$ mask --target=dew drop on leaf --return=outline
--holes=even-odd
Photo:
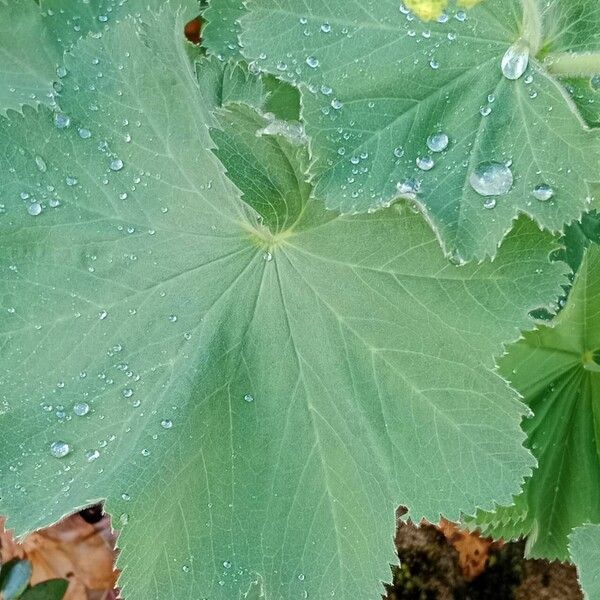
[[[62,129],[69,127],[71,121],[70,117],[63,113],[59,112],[54,115],[54,123],[57,128]]]
[[[427,146],[431,152],[441,152],[446,149],[449,143],[449,139],[447,134],[441,132],[434,134],[430,135],[427,139]]]
[[[254,401],[254,397],[250,394],[245,394],[244,396],[244,400],[247,402],[252,402]]]
[[[507,194],[512,187],[514,179],[510,168],[504,164],[497,162],[484,162],[479,164],[469,178],[469,182],[471,186],[476,192],[482,196],[499,196]]]
[[[550,185],[546,184],[541,184],[536,186],[533,191],[533,195],[538,201],[543,202],[547,201],[553,198],[554,194],[554,190]]]
[[[90,408],[89,404],[85,402],[74,404],[73,411],[77,416],[84,416],[88,414],[90,410]]]
[[[71,450],[69,444],[63,441],[56,441],[51,444],[50,449],[51,454],[56,458],[62,458],[68,455]]]
[[[526,71],[529,61],[529,47],[524,41],[520,40],[508,48],[503,57],[501,63],[502,74],[508,79],[513,80],[519,79]]]
[[[124,164],[122,160],[120,159],[115,159],[113,160],[112,160],[109,166],[112,171],[119,171],[123,168]]]
[[[497,203],[496,199],[491,197],[485,200],[483,206],[487,209],[492,209],[496,207]]]
[[[86,460],[89,462],[93,462],[96,460],[100,457],[100,452],[97,450],[87,450],[85,454]]]
[[[83,139],[89,139],[91,136],[91,131],[85,128],[79,128],[78,131],[79,136]]]
[[[33,202],[33,203],[29,205],[27,209],[28,213],[32,216],[38,216],[42,211],[42,206],[37,202]]]
[[[39,171],[43,173],[47,171],[47,166],[44,160],[41,156],[37,155],[35,158],[36,165]]]
[[[169,419],[165,419],[161,421],[161,426],[165,429],[171,429],[173,426],[173,422]]]
[[[319,62],[317,58],[313,56],[309,56],[306,60],[307,65],[312,68],[316,68],[319,66]]]
[[[418,168],[424,171],[429,171],[434,167],[435,163],[431,156],[425,156],[416,158],[416,163]]]

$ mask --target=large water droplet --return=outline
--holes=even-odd
[[[429,171],[434,167],[435,163],[431,156],[421,156],[416,159],[416,164],[418,168],[424,171]]]
[[[540,184],[534,188],[533,192],[533,196],[539,201],[544,202],[549,200],[553,198],[554,194],[554,190],[550,185],[546,184]]]
[[[529,46],[522,40],[520,40],[508,48],[503,57],[501,63],[502,74],[508,79],[513,80],[517,80],[523,75],[527,68],[529,61]]]
[[[449,138],[445,133],[441,132],[434,134],[430,135],[427,139],[427,146],[431,152],[441,152],[446,149],[449,143]]]
[[[57,458],[62,458],[68,455],[71,450],[69,444],[63,441],[56,441],[51,444],[50,449],[51,455]]]
[[[479,164],[469,178],[469,182],[472,188],[479,194],[483,196],[498,196],[507,194],[512,187],[514,179],[511,170],[505,164],[497,162],[484,162]]]

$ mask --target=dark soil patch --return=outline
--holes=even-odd
[[[467,581],[462,574],[458,561],[458,553],[439,530],[431,525],[416,526],[411,523],[400,523],[395,541],[401,565],[393,570],[393,584],[389,586],[386,600],[584,600],[578,584],[576,572],[573,566],[556,562],[523,559],[524,542],[509,543],[490,552],[488,565],[484,572],[472,581]]]

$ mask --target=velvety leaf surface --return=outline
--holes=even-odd
[[[324,198],[327,206],[348,213],[363,212],[387,205],[400,195],[413,197],[437,233],[446,252],[461,261],[493,254],[517,215],[525,212],[549,230],[558,230],[585,211],[592,193],[587,181],[598,179],[600,138],[598,132],[590,132],[554,73],[555,68],[564,74],[565,52],[597,51],[597,3],[584,1],[524,2],[513,0],[489,0],[464,13],[451,12],[440,22],[422,22],[392,0],[379,0],[352,6],[341,0],[249,0],[241,24],[242,53],[265,70],[301,85],[304,118],[311,141],[311,172],[316,182],[315,195]],[[520,38],[530,54],[529,65],[517,80],[507,78],[500,67],[507,52]],[[477,173],[495,181],[482,196],[471,183]],[[544,184],[554,191],[552,198],[539,201],[533,191]],[[429,135],[446,134],[447,144],[428,144]],[[490,176],[489,163],[504,171],[502,178]]]
[[[7,109],[18,109],[24,104],[51,103],[54,93],[52,84],[57,78],[56,70],[62,60],[62,53],[54,38],[47,31],[38,6],[33,0],[0,0],[0,114],[4,114]]]
[[[516,506],[483,518],[492,522],[491,531],[506,538],[529,535],[528,552],[535,557],[568,559],[568,537],[572,529],[589,522],[600,522],[600,439],[598,398],[600,393],[600,320],[600,247],[592,243],[580,268],[566,305],[551,326],[540,327],[539,331],[525,334],[525,339],[511,348],[507,357],[501,361],[501,372],[524,397],[535,415],[524,421],[524,428],[528,435],[528,443],[539,462],[538,469],[527,483],[523,494],[516,499]]]
[[[0,220],[0,483],[0,510],[20,534],[54,521],[73,510],[103,498],[119,529],[121,585],[128,600],[155,598],[272,598],[379,597],[393,555],[394,508],[403,502],[414,518],[448,516],[509,502],[533,464],[519,425],[524,406],[494,370],[494,356],[530,324],[529,311],[559,296],[564,268],[547,260],[554,241],[526,219],[519,221],[493,263],[460,267],[448,263],[423,218],[400,204],[373,215],[337,216],[312,199],[304,176],[308,162],[302,136],[284,127],[274,136],[263,130],[274,122],[235,104],[213,118],[220,94],[199,88],[180,32],[191,15],[166,5],[156,19],[116,21],[101,37],[81,40],[66,61],[67,71],[60,102],[70,126],[57,128],[50,110],[27,108],[0,121],[1,200],[7,210]]]
[[[588,524],[578,528],[571,534],[570,541],[570,545],[571,557],[578,569],[579,578],[587,600],[597,600],[600,596],[600,525],[596,524]]]

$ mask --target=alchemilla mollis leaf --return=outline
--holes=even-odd
[[[531,324],[529,310],[551,304],[564,282],[564,266],[547,260],[555,241],[525,218],[518,221],[493,262],[459,267],[448,262],[423,217],[401,203],[371,215],[345,216],[327,210],[306,181],[309,162],[304,131],[231,100],[261,98],[254,82],[224,68],[235,83],[223,108],[223,81],[201,75],[215,63],[191,63],[180,31],[194,12],[166,3],[158,15],[115,19],[107,29],[78,41],[66,57],[59,118],[50,109],[27,107],[0,120],[1,201],[0,236],[0,426],[0,509],[19,534],[43,526],[78,508],[102,499],[118,525],[122,592],[130,600],[167,597],[227,600],[253,595],[282,600],[298,597],[378,598],[393,555],[394,510],[400,502],[410,507],[412,517],[434,519],[509,503],[534,464],[519,426],[525,406],[495,371],[494,356]]]
[[[600,164],[600,133],[588,129],[559,80],[569,68],[568,58],[592,56],[590,70],[595,66],[596,38],[587,30],[575,40],[570,28],[571,23],[597,19],[597,3],[566,0],[549,3],[535,0],[488,0],[468,11],[452,10],[436,21],[424,23],[405,7],[392,0],[367,2],[361,9],[351,9],[341,0],[281,0],[275,8],[269,0],[248,0],[246,13],[240,20],[242,54],[259,68],[296,83],[301,89],[306,130],[311,139],[311,172],[316,185],[314,194],[330,207],[349,214],[375,210],[405,196],[419,206],[436,232],[446,253],[459,261],[493,256],[516,216],[525,212],[546,228],[557,232],[587,209],[593,192],[588,182],[597,180]]]
[[[566,305],[552,324],[526,334],[523,340],[511,348],[507,356],[500,362],[500,371],[524,397],[533,414],[523,425],[528,435],[528,444],[538,461],[538,467],[513,506],[483,517],[482,521],[491,522],[490,532],[507,537],[528,536],[528,552],[535,557],[568,560],[568,537],[573,529],[589,522],[600,522],[600,439],[598,398],[600,390],[600,245],[591,244],[580,267]]]
[[[576,565],[578,570],[579,579],[583,589],[586,600],[597,600],[600,596],[600,524],[587,524],[574,530],[570,537],[570,550],[571,558]]]

